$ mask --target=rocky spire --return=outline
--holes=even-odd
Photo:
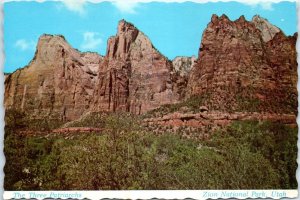
[[[124,20],[120,20],[118,26],[117,31],[117,35],[113,37],[112,37],[108,40],[107,51],[107,57],[111,59],[113,59],[120,58],[125,59],[128,54],[131,45],[135,40],[139,32],[140,31],[136,29],[133,24],[129,23]]]
[[[67,57],[71,57],[79,62],[80,62],[80,52],[79,52],[71,47],[62,35],[57,35],[43,34],[39,39],[37,45],[37,47],[34,58],[33,58],[32,62],[41,62],[48,63],[49,65],[54,62],[59,62],[63,60],[63,58]]]
[[[134,25],[124,20],[121,20],[118,25],[116,36],[110,38],[108,42],[107,54],[105,58],[105,64],[99,74],[99,78],[95,94],[94,104],[96,109],[114,111],[119,110],[128,111],[136,114],[140,114],[152,109],[159,107],[160,105],[175,102],[179,99],[174,85],[177,85],[171,79],[173,78],[172,63],[168,59],[155,49],[149,38],[135,27]]]
[[[255,15],[252,19],[252,21],[256,27],[256,28],[260,30],[262,34],[263,41],[266,42],[270,41],[274,37],[276,33],[280,32],[281,30],[277,27],[268,22],[268,20],[259,16],[260,15]]]
[[[24,109],[36,117],[58,117],[69,120],[75,119],[90,110],[127,111],[137,114],[141,114],[165,104],[171,104],[194,95],[203,97],[202,103],[210,109],[216,109],[221,111],[251,109],[258,111],[294,112],[297,107],[297,91],[295,85],[297,81],[297,66],[295,45],[297,36],[287,37],[277,28],[261,17],[256,16],[249,22],[242,16],[233,22],[225,15],[220,16],[214,15],[203,34],[198,58],[194,63],[194,58],[185,58],[181,57],[174,59],[173,63],[155,49],[149,38],[135,27],[134,25],[123,20],[119,22],[116,35],[108,40],[107,55],[102,57],[95,53],[82,53],[70,46],[63,36],[51,35],[44,35],[40,37],[35,56],[28,66],[8,75],[5,80],[5,98],[4,103],[6,108]]]
[[[297,69],[295,47],[295,37],[287,37],[276,27],[272,25],[266,20],[256,15],[251,22],[247,21],[242,17],[235,21],[230,21],[226,16],[220,17],[213,15],[212,20],[208,25],[203,34],[198,59],[190,73],[189,81],[187,90],[190,97],[196,95],[204,97],[203,104],[211,109],[229,111],[243,110],[247,111],[251,110],[274,112],[296,112],[297,92],[296,88],[297,78]]]

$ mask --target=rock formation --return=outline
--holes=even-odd
[[[181,83],[181,78],[173,71],[172,62],[165,57],[156,50],[148,38],[131,24],[123,20],[121,20],[118,26],[118,31],[116,36],[108,39],[107,54],[104,58],[95,53],[81,53],[71,47],[62,36],[42,35],[39,40],[35,56],[29,65],[7,76],[5,83],[5,108],[15,108],[28,111],[35,117],[51,117],[72,120],[77,118],[85,112],[89,110],[106,111],[128,111],[136,114],[140,114],[152,109],[156,108],[163,104],[168,104],[178,102],[180,95],[177,85],[177,79],[180,85],[187,83]]]
[[[28,66],[18,70],[6,77],[5,84],[5,100],[4,102],[5,108],[13,108],[27,111],[37,118],[48,117],[67,119],[73,119],[82,115],[85,111],[89,109],[93,98],[94,86],[98,76],[99,65],[102,61],[102,57],[95,53],[81,53],[71,47],[62,36],[43,35],[39,39],[35,56]]]
[[[172,62],[174,70],[177,73],[181,76],[186,76],[187,78],[190,72],[190,71],[195,63],[196,59],[197,58],[193,56],[191,57],[185,57],[179,56],[175,58],[174,58]]]
[[[72,48],[62,36],[44,35],[40,37],[35,55],[29,65],[10,74],[5,77],[5,97],[4,104],[6,109],[13,108],[26,111],[36,118],[50,117],[65,120],[73,120],[90,111],[124,111],[141,114],[167,104],[181,103],[184,107],[184,101],[196,96],[199,101],[199,108],[209,113],[224,113],[228,114],[239,112],[249,114],[257,111],[259,117],[265,113],[272,117],[277,116],[279,120],[283,114],[296,116],[297,110],[297,78],[296,43],[297,35],[287,36],[278,28],[272,25],[265,19],[255,16],[252,21],[246,21],[242,15],[237,21],[230,21],[226,15],[219,17],[214,14],[203,34],[198,59],[191,57],[178,57],[171,61],[156,50],[149,38],[131,24],[123,20],[119,22],[116,36],[110,38],[107,43],[107,51],[104,57],[94,53],[82,53]],[[193,107],[196,102],[192,102]]]
[[[195,63],[196,59],[194,56],[190,57],[185,57],[179,56],[175,58],[174,58],[172,62],[173,68],[173,75],[175,83],[176,89],[179,95],[179,99],[182,100],[185,98],[188,81],[190,72],[193,67]]]
[[[118,24],[118,31],[116,36],[109,38],[107,48],[107,53],[98,76],[98,81],[95,88],[96,89],[94,103],[96,109],[114,111],[119,110],[128,111],[136,114],[140,114],[160,106],[160,105],[174,103],[178,101],[179,95],[176,89],[176,84],[173,80],[172,71],[173,71],[172,64],[169,60],[157,51],[148,38],[131,24],[123,20]]]
[[[213,15],[211,20],[203,34],[201,45],[197,62],[190,73],[188,88],[188,96],[202,96],[204,105],[209,107],[210,110],[229,111],[237,111],[283,113],[297,113],[297,92],[296,88],[297,78],[297,73],[296,50],[295,46],[297,36],[288,37],[284,35],[282,31],[270,25],[267,21],[256,16],[249,23],[242,15],[237,21],[230,21],[227,16],[223,15],[220,17]]]
[[[275,26],[271,24],[265,19],[257,15],[255,15],[252,19],[253,24],[254,22],[255,27],[261,31],[261,35],[264,42],[267,42],[271,40],[276,34],[276,33],[280,32],[280,29]]]

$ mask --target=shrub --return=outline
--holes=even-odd
[[[278,123],[248,121],[236,122],[225,128],[214,133],[210,140],[200,141],[182,138],[178,135],[172,134],[155,135],[151,132],[146,132],[140,127],[137,119],[126,113],[109,114],[103,121],[106,130],[101,135],[92,133],[77,135],[70,139],[66,139],[62,137],[52,137],[48,138],[33,136],[20,136],[14,133],[12,128],[7,130],[5,141],[5,148],[6,164],[4,169],[5,175],[5,190],[63,190],[76,189],[80,190],[115,189],[268,189],[273,188],[287,189],[298,188],[295,174],[297,167],[296,159],[297,155],[297,130]]]

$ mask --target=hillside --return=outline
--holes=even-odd
[[[123,20],[119,22],[116,35],[108,39],[106,55],[102,56],[95,53],[83,53],[71,47],[62,35],[42,35],[39,40],[34,58],[28,65],[10,74],[6,74],[5,83],[5,145],[4,152],[6,157],[4,190],[121,190],[142,189],[146,190],[163,189],[297,189],[297,181],[295,176],[297,167],[297,136],[298,130],[296,120],[298,106],[296,44],[297,34],[288,37],[278,28],[259,16],[254,16],[250,22],[242,16],[233,22],[225,15],[220,16],[213,15],[204,32],[199,47],[198,58],[177,56],[172,62],[154,47],[149,38],[132,24]]]

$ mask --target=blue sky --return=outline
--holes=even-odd
[[[65,2],[45,2],[41,3],[33,2],[6,2],[4,5],[4,32],[5,58],[5,63],[4,72],[11,72],[28,64],[34,55],[35,49],[39,36],[45,33],[52,34],[62,34],[73,47],[83,51],[94,51],[104,55],[106,51],[107,38],[116,34],[117,26],[119,20],[124,19],[132,23],[149,37],[154,45],[159,51],[170,59],[172,59],[177,56],[188,56],[197,55],[201,40],[202,34],[214,13],[218,15],[225,14],[232,20],[237,19],[240,15],[244,15],[248,21],[256,14],[268,19],[271,23],[279,27],[288,35],[292,35],[296,31],[297,15],[295,2],[286,2],[263,4],[246,4],[235,2],[199,3],[185,2],[187,3],[164,3],[160,2],[146,3],[138,3],[128,4],[104,2],[100,3],[91,3],[80,1],[65,0]]]

